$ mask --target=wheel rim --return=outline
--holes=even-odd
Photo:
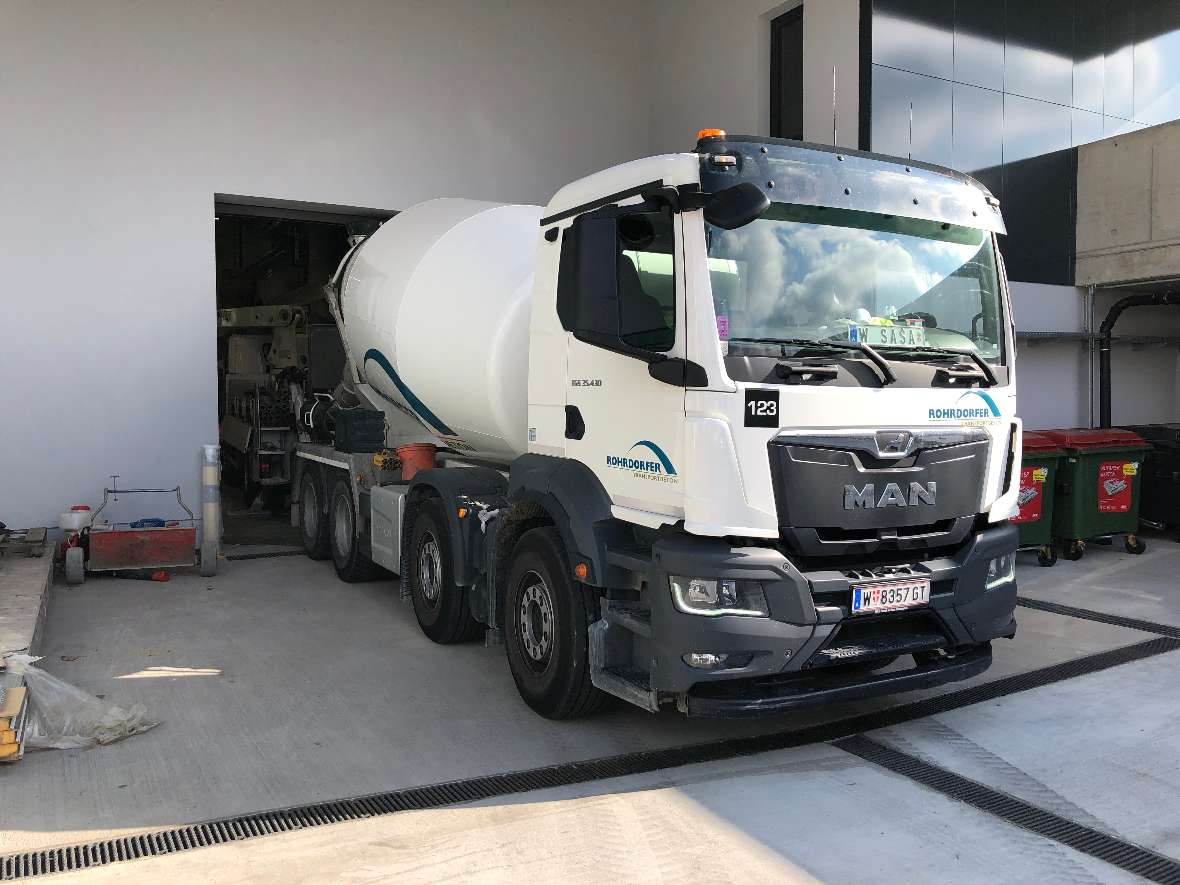
[[[306,534],[313,539],[318,535],[318,519],[319,513],[314,488],[309,482],[305,487],[302,499],[302,519]]]
[[[517,631],[527,664],[536,671],[544,670],[548,664],[552,654],[554,630],[554,609],[551,592],[544,579],[535,572],[529,571],[521,579],[520,603],[516,611]]]
[[[437,603],[441,593],[442,573],[441,550],[437,540],[431,532],[424,532],[419,548],[418,555],[418,586],[421,594],[425,601],[432,607]]]
[[[347,556],[351,549],[351,545],[353,540],[351,502],[343,496],[338,496],[335,502],[334,509],[334,538],[337,550],[342,556]]]

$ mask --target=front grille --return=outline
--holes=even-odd
[[[964,538],[980,509],[990,438],[982,428],[898,430],[895,437],[905,443],[896,453],[881,449],[894,431],[783,431],[768,443],[768,452],[781,540],[792,554],[811,557],[868,555],[887,551],[954,546]]]

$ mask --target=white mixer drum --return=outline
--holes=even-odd
[[[444,444],[470,455],[506,461],[527,451],[527,391],[530,303],[541,208],[442,198],[411,207],[390,219],[360,247],[342,284],[342,311],[347,339],[365,382],[377,391],[386,410],[410,411]]]

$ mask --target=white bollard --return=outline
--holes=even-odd
[[[200,574],[207,577],[215,575],[221,534],[220,473],[220,454],[218,445],[203,445],[202,450],[201,491],[201,514],[202,524],[200,558]]]

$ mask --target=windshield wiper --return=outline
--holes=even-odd
[[[915,345],[894,348],[898,351],[903,351],[909,353],[919,353],[960,357],[965,357],[973,361],[979,369],[981,374],[960,375],[959,377],[965,377],[982,378],[988,387],[997,386],[999,382],[992,367],[975,351],[925,345],[921,346]]]
[[[877,350],[862,342],[801,338],[766,338],[730,337],[729,342],[765,344],[783,346],[812,347],[855,351],[861,353],[879,370],[882,387],[896,382],[897,377],[889,363]]]

